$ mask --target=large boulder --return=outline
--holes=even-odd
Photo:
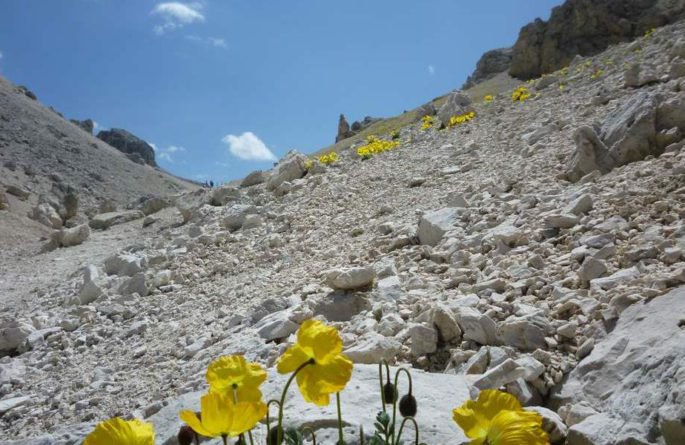
[[[231,231],[239,230],[245,222],[247,216],[250,215],[257,214],[258,212],[255,206],[244,204],[236,204],[227,209],[222,220],[222,226]]]
[[[366,267],[358,267],[333,269],[325,272],[325,283],[330,287],[337,290],[352,290],[366,287],[372,284],[376,276],[376,273],[373,267],[368,266]]]
[[[522,28],[513,47],[510,74],[515,77],[525,79],[537,77],[544,73],[549,73],[568,65],[576,55],[588,56],[598,54],[610,45],[629,40],[642,34],[648,29],[675,22],[685,17],[685,3],[678,1],[669,2],[652,0],[642,1],[610,0],[567,0],[560,6],[553,8],[549,21],[538,19]]]
[[[463,443],[466,439],[460,428],[450,420],[451,411],[465,402],[470,397],[464,376],[441,374],[434,374],[412,369],[413,390],[418,403],[418,410],[416,420],[420,426],[420,441],[431,444]],[[350,443],[357,443],[352,438],[359,435],[359,426],[362,426],[367,435],[373,434],[375,416],[380,407],[378,365],[358,365],[354,367],[351,381],[341,395],[341,408],[346,425],[345,434]],[[317,435],[317,443],[330,444],[337,441],[336,405],[334,401],[326,407],[321,407],[305,402],[294,384],[286,395],[284,422],[286,426],[300,426],[305,424],[314,429]],[[156,444],[178,444],[175,437],[182,423],[178,417],[178,412],[184,409],[199,410],[200,398],[206,391],[198,391],[185,394],[172,401],[160,411],[148,419],[153,423],[157,435]],[[271,368],[268,372],[268,379],[262,387],[265,400],[278,399],[288,376],[279,374]],[[413,442],[413,430],[407,426],[402,435],[406,442]],[[259,426],[255,433],[255,443],[264,437],[264,426]],[[400,396],[406,393],[406,380],[400,377]],[[390,368],[392,376],[398,368]]]
[[[277,165],[274,169],[267,183],[267,188],[270,190],[275,190],[283,183],[287,181],[289,182],[301,178],[306,174],[307,170],[305,166],[308,159],[305,155],[293,150],[286,155]]]
[[[268,173],[260,170],[256,170],[247,175],[242,181],[240,185],[241,188],[245,188],[264,183],[268,178]]]
[[[621,106],[607,116],[600,131],[599,136],[608,149],[617,166],[621,166],[626,164],[644,159],[647,155],[657,155],[656,136],[656,112],[657,104],[655,99],[646,92],[642,93],[633,96]]]
[[[47,203],[42,203],[34,207],[31,214],[32,219],[46,226],[50,227],[54,229],[59,229],[63,226],[63,222],[61,217],[57,211],[54,207]]]
[[[448,125],[451,117],[473,111],[472,102],[469,96],[465,92],[458,90],[449,94],[444,104],[440,108],[437,113],[438,118],[443,125]]]
[[[351,131],[350,126],[343,114],[340,114],[337,133],[335,140],[336,143],[353,135]]]
[[[155,153],[153,147],[143,140],[125,130],[116,128],[106,131],[102,131],[98,133],[97,137],[111,146],[124,153],[136,155],[143,159],[146,164],[153,166],[157,166],[155,159]]]
[[[89,238],[91,232],[88,224],[83,224],[78,226],[70,228],[64,228],[53,232],[50,237],[50,241],[46,247],[46,250],[51,250],[60,247],[72,247],[81,244]]]
[[[571,424],[567,445],[612,445],[620,443],[681,445],[685,443],[685,374],[685,288],[681,287],[653,299],[634,304],[623,311],[614,329],[602,340],[596,343],[592,353],[580,362],[553,397],[554,404]],[[579,419],[571,415],[580,411],[587,413]]]
[[[90,227],[94,229],[107,229],[112,226],[143,218],[145,216],[143,212],[139,210],[129,210],[131,211],[114,212],[104,213],[96,215],[89,222]]]
[[[4,319],[0,319],[0,353],[8,353],[17,350],[36,329],[29,322],[6,318]]]
[[[512,55],[512,48],[501,48],[488,51],[483,54],[477,63],[475,71],[468,77],[462,88],[467,89],[479,83],[489,79],[500,73],[508,71],[511,65]]]
[[[455,227],[459,220],[460,213],[460,209],[456,208],[444,208],[436,211],[428,212],[421,216],[418,227],[417,235],[420,243],[432,246],[437,245],[443,238],[447,232]]]

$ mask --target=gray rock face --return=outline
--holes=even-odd
[[[648,93],[644,92],[634,96],[619,108],[607,116],[601,129],[599,136],[608,149],[611,156],[618,166],[641,160],[647,156],[657,154],[656,149],[656,101]]]
[[[222,225],[230,231],[235,231],[240,229],[243,225],[246,219],[247,215],[256,214],[257,210],[254,206],[250,205],[237,204],[230,207],[226,212],[222,221]]]
[[[449,123],[451,116],[460,115],[474,110],[471,106],[472,101],[469,96],[461,90],[451,92],[450,94],[445,102],[438,111],[437,115],[440,121],[443,125],[447,125]]]
[[[339,118],[338,129],[337,134],[335,140],[336,143],[353,135],[350,129],[350,126],[343,114],[341,114]]]
[[[511,65],[512,55],[512,48],[501,48],[488,51],[483,54],[477,63],[475,71],[468,77],[462,88],[467,89],[479,83],[489,79],[500,73],[508,71]]]
[[[62,227],[63,223],[62,219],[57,211],[50,204],[46,203],[42,203],[33,208],[32,214],[32,219],[36,220],[42,224],[55,229],[59,229]]]
[[[685,443],[685,425],[681,421],[685,416],[685,331],[682,318],[685,311],[685,288],[681,287],[647,302],[638,303],[629,307],[622,313],[614,330],[604,339],[597,342],[591,354],[579,363],[553,398],[555,405],[564,407],[561,412],[571,413],[576,405],[588,404],[595,412],[569,429],[568,445],[607,445],[619,443],[662,443],[673,445]]]
[[[510,74],[515,77],[525,79],[536,77],[544,73],[550,73],[566,65],[577,55],[587,56],[597,54],[611,45],[640,36],[648,29],[677,21],[685,17],[685,4],[681,2],[605,0],[601,1],[585,0],[568,0],[562,5],[554,8],[548,21],[538,19],[522,28],[517,41],[513,47]]]
[[[154,149],[147,143],[143,140],[123,129],[112,128],[110,131],[102,131],[98,133],[97,137],[109,145],[126,154],[132,154],[140,156],[147,165],[156,166]]]

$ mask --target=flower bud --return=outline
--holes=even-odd
[[[383,390],[384,400],[386,404],[392,404],[395,402],[396,398],[396,393],[394,385],[389,381],[384,385]]]
[[[269,431],[268,440],[268,444],[271,445],[278,445],[278,426],[273,426]],[[283,432],[281,434],[282,439],[285,439]],[[282,427],[281,431],[283,431]]]
[[[195,432],[189,426],[185,425],[180,428],[178,433],[177,438],[179,445],[192,445],[193,441],[195,437]]]
[[[399,403],[399,411],[403,417],[414,417],[417,412],[417,404],[416,400],[412,394],[405,394],[401,399]]]

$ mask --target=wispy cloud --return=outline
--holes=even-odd
[[[195,35],[186,35],[185,38],[190,41],[193,42],[221,48],[227,48],[227,45],[225,39],[216,37],[203,37]]]
[[[432,65],[428,65],[427,70],[430,75],[434,75],[436,70],[435,71],[435,67]]]
[[[185,152],[187,151],[184,147],[180,146],[175,146],[173,145],[166,148],[159,148],[156,144],[152,143],[147,143],[152,147],[156,154],[156,157],[161,160],[164,160],[170,163],[175,163],[174,155],[180,152]]]
[[[253,132],[246,132],[239,136],[233,135],[227,135],[221,140],[228,145],[231,154],[243,160],[266,161],[273,161],[277,160],[276,156],[273,153]]]
[[[181,28],[186,25],[204,21],[205,17],[202,12],[202,4],[198,3],[164,2],[156,5],[151,14],[161,17],[163,21],[161,25],[156,25],[153,29],[156,34],[161,35],[167,32]]]

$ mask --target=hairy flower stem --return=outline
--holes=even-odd
[[[408,394],[411,395],[412,393],[412,380],[410,372],[405,368],[399,368],[396,373],[394,382],[396,392],[398,389],[398,382],[400,373],[404,372],[407,376],[409,381],[409,385]],[[393,403],[393,413],[391,427],[391,443],[394,444],[395,442],[395,435],[396,429],[395,427],[396,423],[397,399]]]
[[[338,391],[336,394],[337,416],[338,414],[338,427],[339,439],[338,444],[340,445],[344,445],[343,431],[342,422],[342,416],[341,409],[340,394]]]
[[[404,418],[400,426],[400,427],[395,445],[399,445],[401,437],[405,424],[407,421],[411,421],[414,425],[415,433],[415,445],[419,445],[419,430],[418,425],[414,418],[412,417],[408,417]]]
[[[298,373],[304,368],[309,365],[315,364],[314,358],[300,365],[292,374],[286,383],[282,393],[279,405],[279,411],[277,429],[277,439],[276,444],[281,445],[283,441],[283,432],[282,427],[283,415],[283,411],[285,402],[285,398],[290,385],[295,378]]]
[[[304,436],[307,432],[308,433],[311,435],[312,441],[312,445],[316,445],[317,444],[314,430],[308,427],[303,427],[302,429],[302,433]]]
[[[223,445],[227,445],[227,437],[226,435],[222,435]]]
[[[386,405],[384,390],[383,377],[382,368],[384,364],[386,371],[386,376],[387,382],[390,382],[390,373],[389,366],[386,360],[382,359],[379,363],[379,377],[380,389],[382,405],[382,410],[385,414],[386,410],[385,403]]]

